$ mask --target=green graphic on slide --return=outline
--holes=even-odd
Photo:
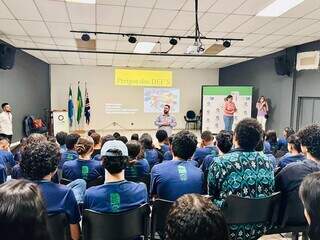
[[[252,96],[252,87],[242,86],[244,87],[240,86],[235,87],[229,86],[224,87],[222,86],[204,86],[203,89],[203,94],[204,96],[211,95],[222,95],[226,96],[230,94],[232,92],[238,92],[240,96]]]

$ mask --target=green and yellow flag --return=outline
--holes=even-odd
[[[77,120],[78,124],[79,124],[82,117],[83,109],[83,101],[81,92],[80,87],[80,82],[78,82],[78,86],[77,101]]]

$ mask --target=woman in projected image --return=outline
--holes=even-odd
[[[264,97],[266,96],[260,96],[256,104],[257,111],[257,121],[261,124],[264,131],[266,130],[266,124],[268,117],[268,113],[269,109],[267,101],[268,100]]]
[[[235,103],[233,101],[233,97],[232,95],[228,95],[225,100],[224,107],[224,113],[223,118],[226,132],[227,131],[231,133],[234,120],[234,114],[237,110]]]

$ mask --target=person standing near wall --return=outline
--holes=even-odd
[[[257,121],[261,124],[264,131],[266,130],[266,123],[267,121],[269,108],[268,105],[266,98],[263,96],[261,96],[258,100],[256,104],[256,107],[258,111],[257,116]]]
[[[163,113],[158,116],[155,122],[155,125],[158,126],[159,129],[162,129],[166,131],[168,136],[171,136],[172,134],[172,130],[177,124],[176,120],[174,116],[170,115],[170,105],[166,104],[164,107]]]
[[[225,100],[224,107],[224,113],[223,117],[225,128],[226,131],[230,132],[232,131],[232,127],[234,120],[234,114],[237,110],[235,103],[233,101],[233,97],[232,95],[228,95]]]
[[[7,138],[11,144],[13,132],[12,121],[12,112],[11,114],[12,109],[10,105],[8,103],[4,103],[1,105],[2,111],[0,114],[0,136]]]

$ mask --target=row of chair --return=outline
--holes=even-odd
[[[228,224],[244,224],[263,223],[268,225],[269,229],[266,234],[275,234],[293,232],[293,239],[298,239],[299,233],[303,233],[303,239],[307,239],[307,223],[304,218],[303,213],[303,207],[296,192],[291,192],[286,200],[282,198],[280,193],[276,193],[269,197],[258,199],[252,199],[244,198],[232,195],[227,198],[222,211]],[[118,213],[99,213],[91,210],[85,209],[83,213],[83,220],[82,224],[83,234],[83,240],[118,240],[133,239],[137,236],[143,236],[154,240],[157,232],[161,238],[164,232],[166,224],[166,219],[173,202],[161,199],[157,199],[152,203],[151,222],[150,219],[150,204],[145,204],[135,209],[126,212]],[[62,214],[49,216],[49,229],[53,240],[69,240],[69,233],[66,216]],[[288,201],[285,208],[283,208],[284,201]]]

